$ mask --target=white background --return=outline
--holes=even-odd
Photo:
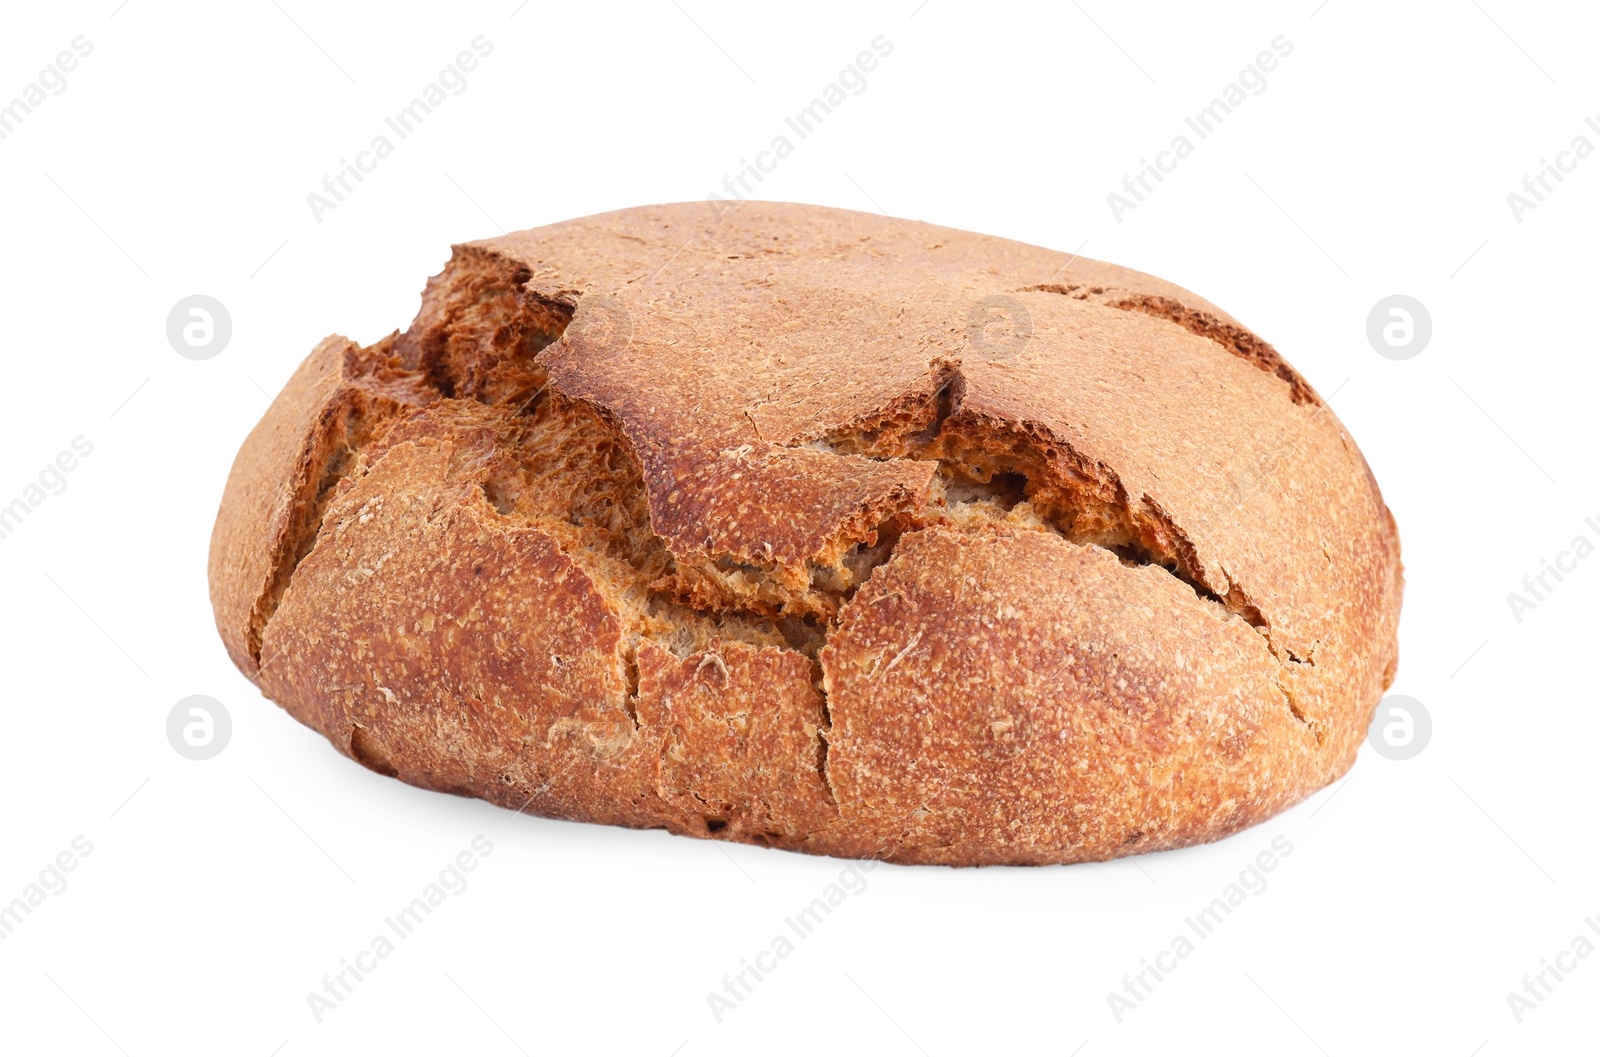
[[[846,1052],[965,1054],[1012,1046],[1045,1053],[1534,1054],[1594,1052],[1600,955],[1585,960],[1518,1024],[1505,998],[1600,916],[1600,858],[1595,849],[1597,556],[1516,621],[1505,597],[1581,533],[1597,542],[1595,277],[1600,156],[1588,159],[1519,223],[1505,197],[1600,115],[1599,20],[1588,5],[1440,2],[1150,3],[807,5],[784,15],[750,3],[355,5],[106,1],[7,6],[0,38],[0,101],[12,96],[81,33],[94,52],[0,144],[6,375],[0,503],[10,502],[78,435],[94,450],[0,547],[4,700],[0,903],[15,898],[79,834],[94,850],[0,945],[0,1048],[12,1053],[289,1055],[376,1052],[707,1054]],[[303,355],[330,331],[368,342],[407,322],[451,243],[630,205],[704,198],[881,33],[895,50],[766,182],[761,196],[877,211],[1020,239],[1140,268],[1201,292],[1272,341],[1325,394],[1361,445],[1400,524],[1408,577],[1397,685],[1432,713],[1433,739],[1416,759],[1397,763],[1364,748],[1350,778],[1273,821],[1216,845],[1087,867],[966,870],[880,867],[721,1024],[705,1000],[846,867],[840,861],[530,818],[401,785],[357,767],[259,695],[224,656],[206,599],[205,549],[224,478],[240,441]],[[345,202],[315,221],[305,198],[480,33],[494,52]],[[1105,198],[1281,33],[1294,52],[1144,203],[1116,222]],[[305,1000],[480,833],[494,845],[470,880],[319,1024]],[[1119,1024],[1106,1000],[1278,836],[1294,848],[1254,895]],[[194,292],[219,297],[234,321],[230,345],[204,363],[179,357],[164,335],[169,308]],[[1393,292],[1421,299],[1435,328],[1423,354],[1402,363],[1378,356],[1364,334],[1368,309]],[[217,697],[233,717],[232,741],[215,760],[191,762],[167,744],[166,714],[191,693]]]

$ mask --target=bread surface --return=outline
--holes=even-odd
[[[749,202],[717,212],[700,203],[630,209],[457,246],[409,329],[365,347],[335,335],[315,347],[245,441],[230,474],[212,540],[209,576],[218,629],[234,662],[268,696],[364,766],[405,781],[547,816],[671,831],[819,853],[925,864],[1052,863],[1102,859],[1216,839],[1278,813],[1345,772],[1394,673],[1402,579],[1397,530],[1360,451],[1315,391],[1265,342],[1209,302],[1156,278],[1056,251],[926,224],[819,207]]]

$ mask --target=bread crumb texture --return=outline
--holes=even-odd
[[[457,246],[410,328],[366,347],[336,336],[315,347],[244,443],[230,475],[212,540],[209,583],[220,633],[235,663],[270,697],[364,766],[416,785],[486,799],[519,811],[835,855],[954,865],[1094,861],[1216,839],[1279,812],[1347,771],[1394,670],[1402,579],[1397,530],[1359,450],[1313,389],[1261,338],[1187,290],[1119,267],[979,234],[819,207],[749,202],[718,216],[699,203],[626,210]],[[999,343],[984,330],[996,305],[1011,329]]]

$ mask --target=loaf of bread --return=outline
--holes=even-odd
[[[217,626],[234,662],[265,694],[372,771],[548,817],[642,827],[838,856],[953,865],[1089,861],[1217,839],[1282,811],[1348,770],[1394,669],[1402,579],[1397,530],[1361,453],[1322,399],[1271,346],[1204,299],[1138,272],[1002,239],[832,208],[748,202],[720,213],[696,203],[625,210],[457,246],[409,329],[367,346],[329,336],[304,361],[241,447],[212,536],[209,575]]]

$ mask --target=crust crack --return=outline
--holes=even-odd
[[[1192,539],[1154,498],[1143,493],[1134,501],[1114,468],[1087,457],[1040,426],[988,420],[964,408],[965,383],[959,363],[936,359],[929,370],[937,385],[932,399],[903,412],[897,420],[872,419],[807,443],[832,451],[888,459],[901,458],[937,461],[940,483],[926,508],[902,518],[902,530],[949,522],[968,529],[1001,522],[1015,528],[1051,531],[1073,543],[1109,549],[1127,567],[1159,567],[1185,584],[1224,619],[1238,620],[1258,634],[1265,648],[1280,665],[1308,664],[1273,640],[1270,623],[1243,587],[1220,565],[1224,583],[1212,585]],[[1304,722],[1296,703],[1290,710]]]
[[[1270,344],[1248,330],[1169,298],[1154,295],[1121,293],[1100,286],[1048,283],[1020,288],[1017,292],[1045,292],[1058,294],[1119,310],[1137,312],[1167,320],[1196,335],[1210,340],[1228,352],[1283,380],[1289,387],[1293,403],[1321,406],[1322,400],[1310,385]]]
[[[250,614],[245,647],[259,675],[264,636],[300,566],[320,536],[326,512],[338,485],[357,468],[360,455],[392,420],[404,413],[405,403],[361,386],[361,378],[346,379],[339,383],[345,387],[337,402],[324,410],[321,419],[307,438],[301,459],[306,468],[294,495],[289,498],[293,515],[276,544],[274,567]],[[363,357],[384,357],[390,349],[392,340],[388,338],[359,353]],[[344,371],[361,364],[357,356],[346,358]]]

